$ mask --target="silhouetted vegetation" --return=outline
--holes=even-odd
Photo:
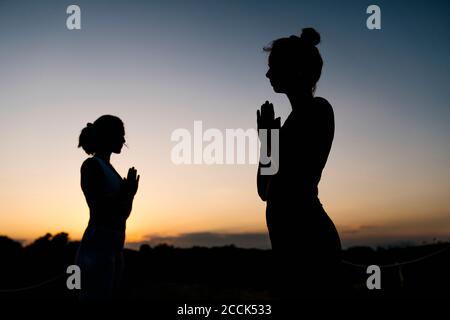
[[[125,249],[126,268],[121,297],[126,299],[195,300],[223,301],[228,299],[263,300],[277,299],[270,290],[271,284],[271,250],[243,249],[231,246],[213,248],[195,247],[188,249],[177,248],[164,244],[152,247],[144,243],[138,251]],[[343,251],[343,259],[355,264],[368,265],[373,264],[390,266],[382,269],[382,289],[369,291],[366,287],[366,268],[346,264],[342,266],[342,281],[345,285],[342,297],[360,298],[407,297],[449,297],[450,279],[450,256],[449,243],[436,243],[427,245],[386,248],[355,247]],[[77,299],[77,290],[70,291],[66,287],[66,267],[74,263],[79,242],[69,240],[68,234],[60,233],[53,236],[48,234],[25,246],[5,236],[0,236],[0,252],[2,259],[0,266],[0,290],[24,288],[55,278],[55,280],[37,287],[15,292],[0,292],[0,298],[38,298]],[[398,268],[392,264],[407,261],[412,261],[439,251],[440,253],[419,261],[401,266],[401,276]]]

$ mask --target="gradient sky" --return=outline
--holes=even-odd
[[[255,182],[256,165],[173,165],[170,158],[172,131],[178,128],[193,130],[193,120],[202,120],[204,128],[255,128],[255,111],[266,99],[273,102],[283,121],[291,109],[285,96],[274,94],[266,78],[267,56],[261,48],[277,38],[300,33],[303,27],[313,26],[321,33],[322,42],[319,46],[325,64],[316,94],[329,100],[335,109],[336,131],[333,147],[319,187],[321,201],[338,228],[344,244],[415,240],[450,239],[450,107],[450,62],[450,35],[449,2],[353,1],[137,1],[0,1],[0,134],[2,141],[0,164],[0,233],[18,239],[32,239],[47,233],[67,231],[74,240],[80,238],[88,220],[88,209],[79,185],[79,168],[86,155],[76,147],[80,129],[103,114],[115,114],[125,122],[128,147],[121,154],[112,156],[112,163],[124,176],[128,167],[135,166],[141,175],[141,183],[127,231],[128,242],[182,237],[197,240],[196,235],[222,235],[259,234],[265,231],[264,203],[257,196]],[[66,30],[66,7],[78,3],[82,12],[82,31]],[[381,8],[382,29],[373,31],[366,29],[366,7],[377,3]]]

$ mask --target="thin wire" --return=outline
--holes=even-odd
[[[65,272],[54,277],[44,281],[37,284],[32,285],[25,287],[13,289],[0,289],[0,293],[12,293],[17,292],[26,291],[38,288],[56,281],[63,277],[67,275]]]
[[[378,266],[381,268],[388,268],[397,267],[414,263],[427,259],[431,257],[442,253],[450,249],[450,246],[447,247],[432,253],[419,258],[398,263],[387,264]],[[370,265],[359,264],[351,262],[352,261],[343,260],[342,263],[352,266],[357,267],[364,268],[366,268]]]
[[[12,293],[17,292],[26,291],[38,288],[56,281],[66,275],[66,273],[62,273],[54,277],[39,283],[25,287],[13,289],[0,289],[0,293]],[[432,253],[419,258],[398,263],[387,264],[378,266],[381,268],[386,268],[399,267],[403,265],[406,265],[418,262],[424,260],[442,253],[450,249],[450,246],[447,247]],[[354,263],[350,261],[344,260],[343,259],[342,263],[352,266],[362,268],[366,268],[370,265],[358,264]]]

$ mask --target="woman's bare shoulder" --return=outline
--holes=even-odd
[[[323,109],[328,109],[329,111],[333,111],[333,109],[331,105],[328,100],[322,97],[314,97],[314,103],[318,106],[323,107]]]
[[[85,160],[84,161],[81,166],[81,173],[86,173],[86,174],[90,173],[94,173],[99,172],[100,168],[101,170],[98,160],[93,157],[90,157]]]
[[[315,110],[317,110],[321,115],[326,116],[333,118],[334,118],[334,113],[333,108],[329,102],[328,101],[328,100],[322,97],[314,97]]]

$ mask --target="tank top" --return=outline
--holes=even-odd
[[[101,188],[100,193],[107,197],[111,200],[108,207],[103,210],[99,210],[91,209],[89,224],[98,227],[100,226],[115,229],[113,230],[124,231],[125,227],[125,220],[116,201],[119,201],[120,195],[122,178],[120,176],[109,163],[102,159],[94,156],[93,158],[96,159],[100,166],[103,173],[103,182],[100,187]]]
[[[103,190],[102,190],[105,194],[113,196],[119,194],[121,185],[121,178],[115,170],[104,160],[98,157],[92,157],[96,159],[97,159],[102,169],[105,178],[105,182],[103,185]]]

